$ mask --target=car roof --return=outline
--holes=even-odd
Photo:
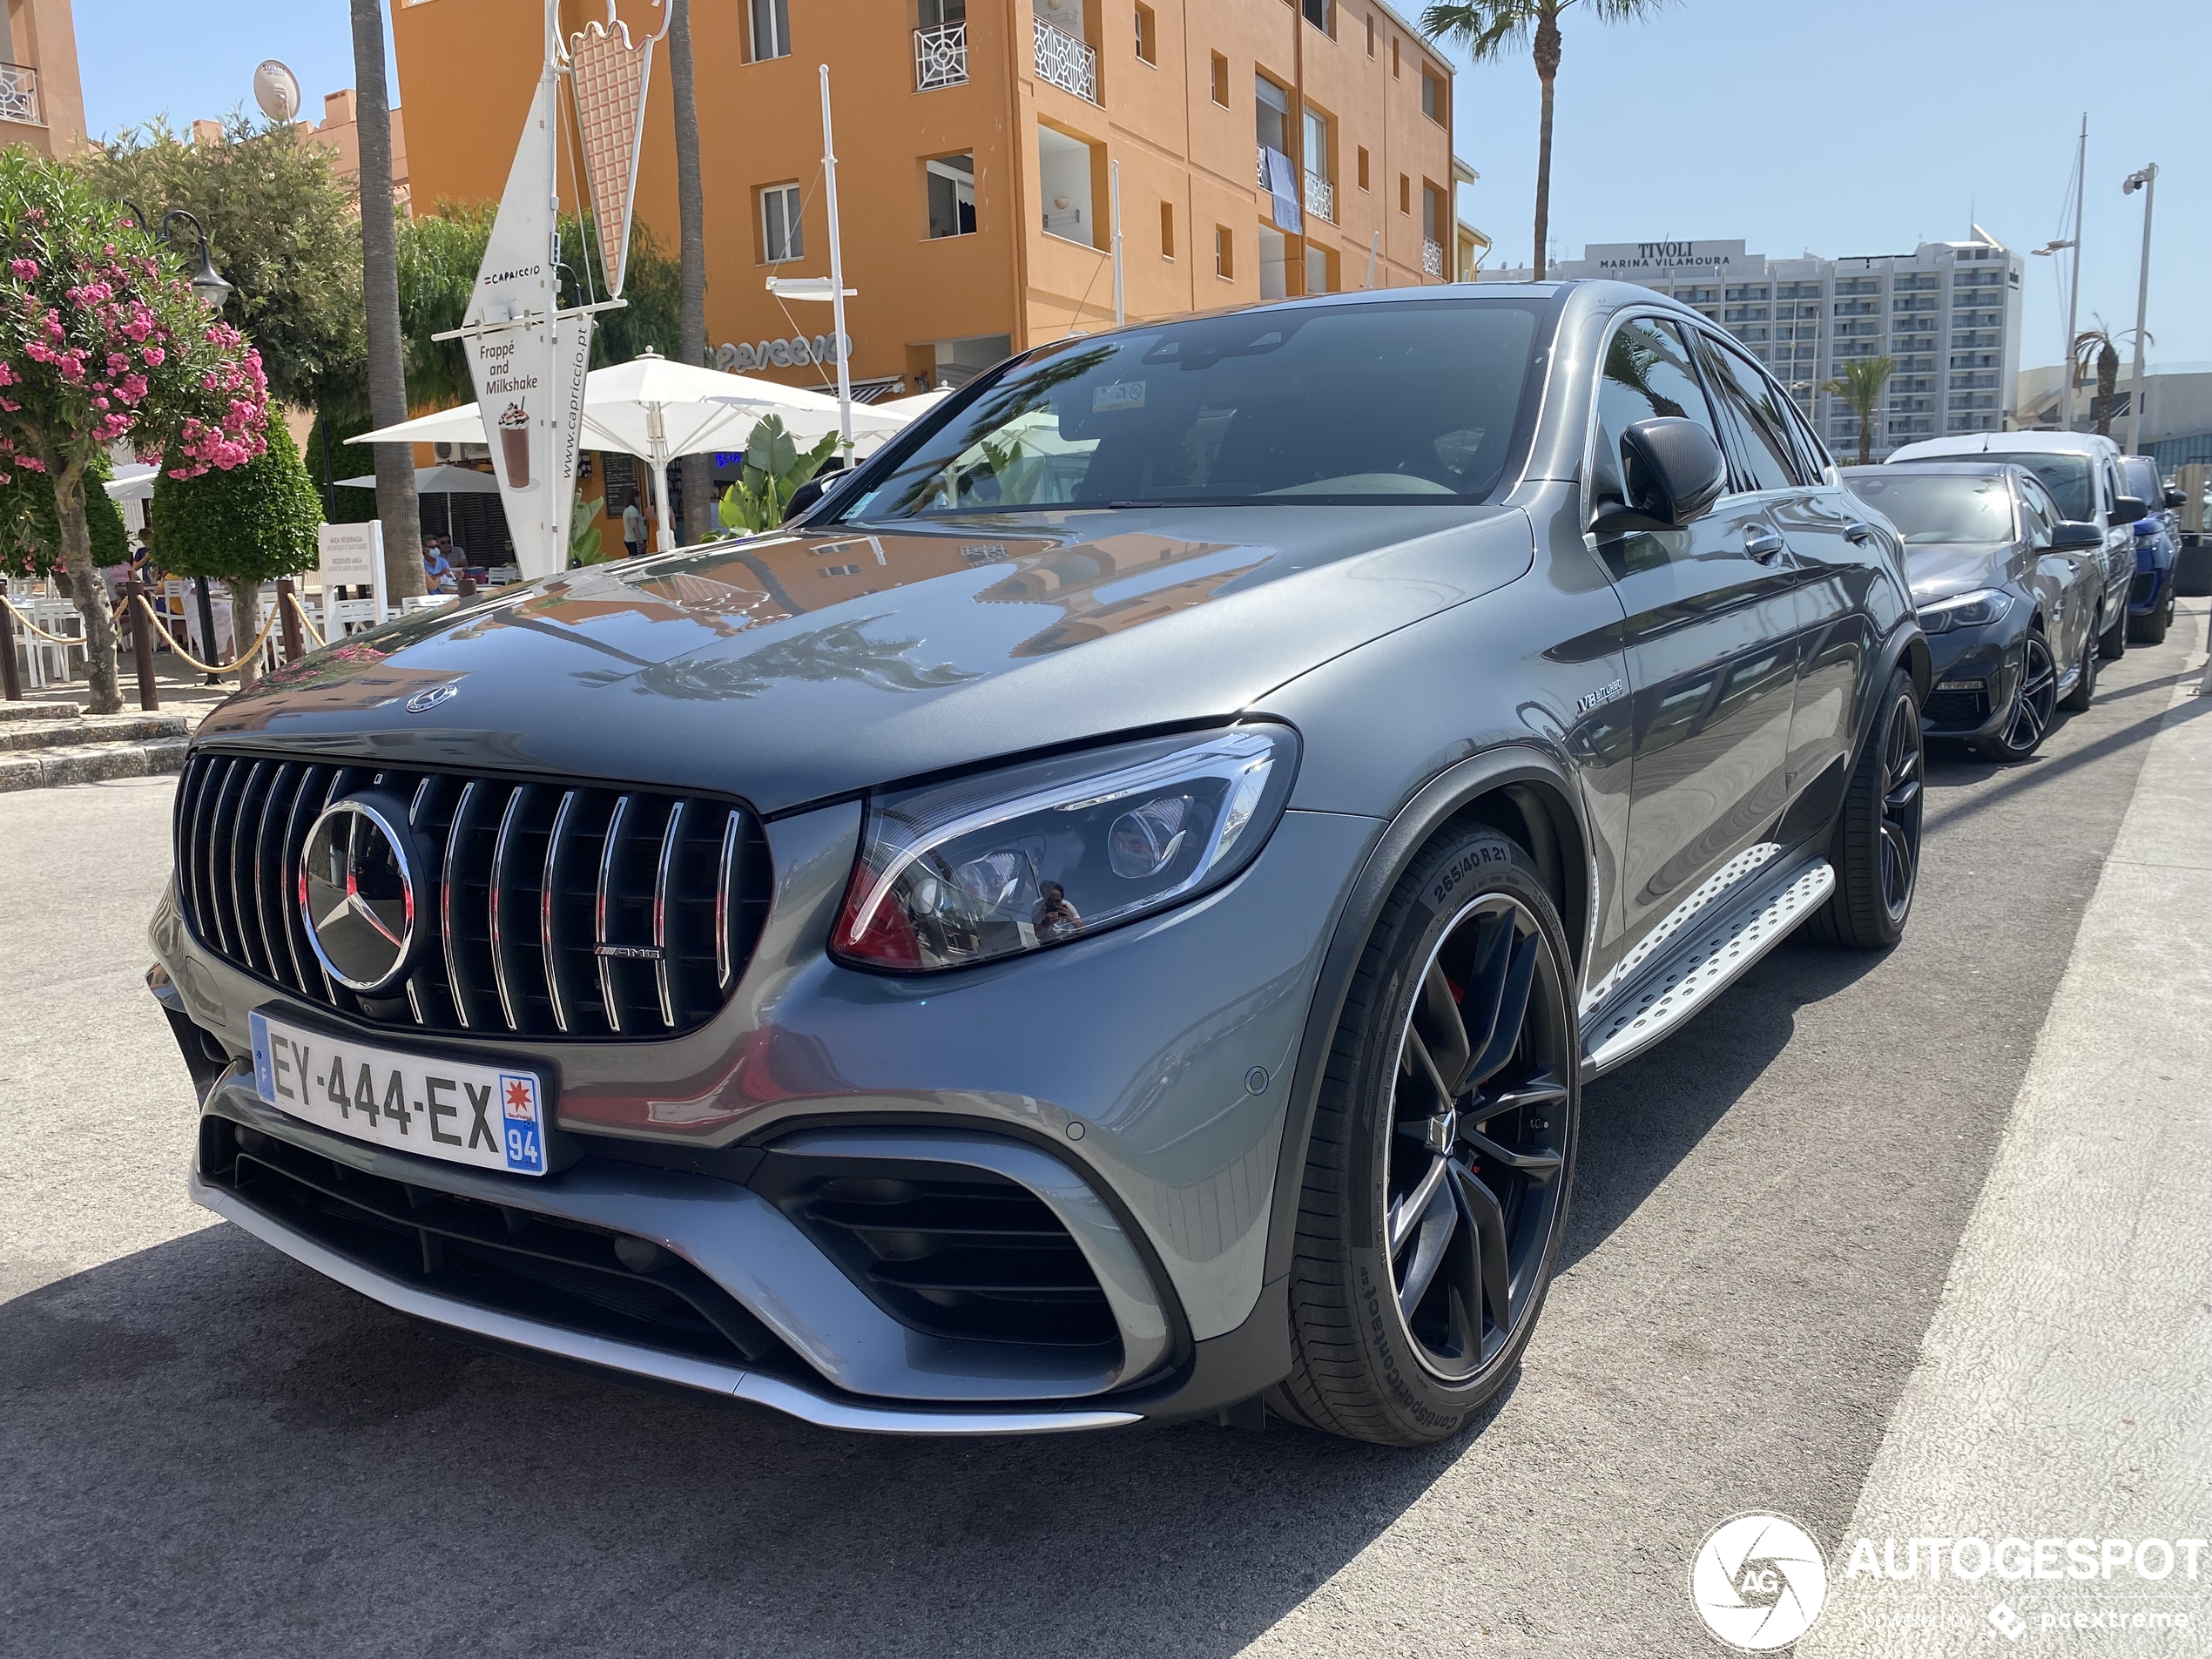
[[[2090,456],[2111,456],[2119,454],[2118,446],[2113,439],[2094,433],[2014,431],[1975,433],[1925,440],[1903,446],[1888,458],[1892,461],[1988,454],[2072,454]]]

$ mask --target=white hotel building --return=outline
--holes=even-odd
[[[1670,295],[1716,320],[1770,366],[1844,462],[1856,461],[1858,419],[1841,400],[1817,390],[1851,359],[1889,355],[1896,366],[1874,424],[1876,460],[1905,442],[1953,433],[2008,428],[2014,424],[2024,258],[1976,227],[1974,240],[1922,244],[1911,253],[1837,259],[1775,259],[1748,253],[1743,240],[1590,245],[1582,260],[1554,265],[1548,277],[1626,280]],[[1484,281],[1528,280],[1525,268],[1482,271]]]

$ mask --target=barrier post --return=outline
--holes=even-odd
[[[7,701],[18,702],[24,699],[15,654],[15,637],[12,612],[8,604],[4,603],[7,589],[6,580],[0,577],[0,693]]]
[[[290,577],[280,577],[277,581],[277,605],[280,619],[284,659],[287,664],[296,662],[305,654],[304,642],[300,627],[295,590]]]
[[[134,575],[126,584],[127,603],[125,614],[130,625],[142,711],[158,711],[159,701],[154,661],[152,627],[145,614],[149,603],[145,582]]]
[[[201,635],[200,648],[210,661],[219,654],[207,577],[200,576],[193,578]],[[206,685],[213,685],[220,683],[219,675],[206,675]],[[234,644],[236,640],[236,619],[234,616]]]

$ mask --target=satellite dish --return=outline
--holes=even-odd
[[[300,87],[293,71],[280,61],[273,59],[261,62],[253,71],[252,83],[255,102],[263,113],[273,123],[288,123],[298,114],[301,102]]]

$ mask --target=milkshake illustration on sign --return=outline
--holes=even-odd
[[[509,486],[518,490],[530,488],[530,420],[522,403],[509,403],[497,421]]]

